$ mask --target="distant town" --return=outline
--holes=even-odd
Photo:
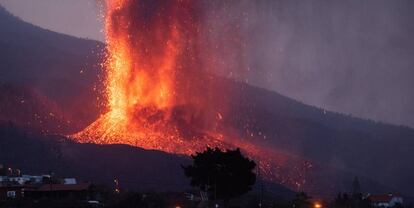
[[[0,197],[1,203],[13,201],[28,201],[37,202],[42,199],[68,199],[85,202],[85,204],[95,205],[93,206],[99,205],[99,202],[92,200],[92,184],[89,182],[83,182],[79,181],[75,178],[54,178],[53,174],[31,175],[24,174],[18,169],[14,169],[1,165],[0,166]]]

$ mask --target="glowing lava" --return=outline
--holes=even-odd
[[[192,112],[184,111],[177,106],[189,106],[192,98],[181,98],[190,94],[189,89],[192,74],[191,70],[197,70],[197,59],[193,56],[196,46],[195,40],[197,29],[196,8],[192,0],[155,1],[141,0],[107,0],[105,22],[108,56],[106,64],[107,77],[106,77],[108,112],[93,124],[74,136],[78,141],[108,144],[109,143],[123,143],[150,149],[157,149],[169,152],[187,154],[205,148],[206,144],[201,142],[191,143],[184,141],[184,139],[203,139],[214,146],[218,146],[211,137],[194,128],[188,128],[184,130],[181,126],[190,126]]]
[[[72,136],[75,141],[87,143],[110,144],[118,143],[131,145],[147,149],[154,149],[177,154],[192,154],[198,151],[202,151],[207,147],[231,148],[240,147],[251,157],[261,161],[261,167],[268,177],[292,186],[299,187],[304,183],[303,174],[310,165],[307,163],[300,164],[297,169],[283,170],[282,166],[289,162],[285,156],[258,147],[239,139],[225,140],[225,134],[216,130],[213,126],[222,119],[223,115],[217,112],[211,111],[208,117],[202,108],[207,108],[208,102],[199,90],[209,80],[201,75],[201,65],[198,56],[200,52],[197,38],[200,31],[199,15],[198,6],[191,0],[106,0],[105,26],[108,56],[106,63],[106,88],[108,112],[102,116],[95,122],[82,131]]]

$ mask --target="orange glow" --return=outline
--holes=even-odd
[[[177,118],[171,118],[172,111],[176,110],[176,106],[186,104],[183,100],[178,104],[177,95],[177,86],[186,89],[183,82],[178,80],[178,76],[188,75],[182,80],[191,79],[191,75],[183,73],[184,67],[197,68],[193,63],[194,58],[190,53],[196,41],[192,40],[197,24],[196,20],[192,17],[194,8],[192,0],[174,0],[163,2],[153,3],[147,0],[106,0],[105,29],[108,55],[106,63],[106,88],[108,112],[84,130],[72,136],[78,141],[107,144],[116,143],[128,144],[148,149],[156,149],[179,154],[190,154],[203,149],[207,146],[217,146],[224,147],[224,145],[206,133],[202,133],[197,129],[185,132],[177,125]],[[144,13],[147,5],[156,6],[155,11],[149,16]],[[178,115],[180,119],[184,119],[187,124],[189,115],[185,113]],[[185,139],[193,139],[206,140],[203,142],[186,142]],[[178,92],[182,95],[187,93],[182,91]],[[222,118],[220,113],[218,118]],[[143,13],[139,13],[140,9]]]
[[[225,118],[222,112],[217,111],[210,116],[215,120],[213,125],[202,127],[194,123],[195,117],[202,117],[202,121],[207,120],[195,109],[200,107],[199,98],[193,96],[205,96],[190,91],[196,85],[201,85],[194,80],[195,72],[198,67],[196,54],[197,43],[196,39],[199,24],[194,16],[195,11],[194,0],[179,0],[161,1],[156,4],[150,2],[154,0],[106,0],[105,29],[108,56],[105,64],[106,76],[105,85],[108,111],[84,130],[71,136],[76,141],[86,143],[109,144],[126,144],[147,149],[154,149],[176,154],[184,154],[188,155],[203,151],[207,147],[232,148],[239,147],[252,158],[260,161],[260,170],[268,178],[298,189],[305,183],[303,174],[310,166],[306,161],[295,161],[298,166],[291,165],[285,155],[253,145],[242,139],[223,139],[228,137],[225,133],[217,131],[214,127]],[[285,170],[282,166],[288,166],[291,170]],[[146,6],[151,6],[148,12]]]
[[[174,82],[174,68],[176,64],[177,55],[182,47],[179,43],[180,33],[175,25],[166,30],[164,28],[153,31],[149,34],[145,34],[138,30],[136,34],[131,34],[130,23],[124,16],[116,15],[126,9],[131,0],[107,0],[107,11],[105,24],[107,41],[109,54],[107,66],[107,88],[109,107],[109,119],[114,121],[118,124],[120,120],[127,125],[136,109],[145,106],[152,106],[161,109],[171,106],[173,104]],[[155,50],[148,56],[150,46],[143,37],[150,36],[154,36],[154,41],[161,43],[161,50]],[[132,41],[131,37],[142,37]],[[142,47],[137,49],[133,47]],[[167,35],[159,35],[165,33]]]
[[[315,202],[314,204],[314,208],[322,208],[322,204],[318,202]]]
[[[179,56],[184,46],[179,28],[185,27],[173,18],[169,21],[164,21],[160,13],[152,18],[153,23],[147,24],[141,20],[142,16],[132,14],[134,8],[140,5],[141,1],[125,0],[106,0],[105,30],[108,55],[106,65],[107,76],[106,80],[108,108],[108,112],[97,121],[75,137],[85,140],[88,136],[94,139],[90,142],[105,143],[123,143],[151,149],[158,149],[162,146],[156,138],[163,137],[170,137],[175,130],[170,128],[164,133],[165,128],[164,121],[168,119],[171,107],[174,106],[175,82],[175,72]],[[189,3],[185,1],[177,1],[177,6],[171,8],[168,14],[175,15],[180,7],[186,7]],[[155,116],[159,118],[150,125],[147,121]],[[135,28],[134,19],[139,24],[143,24],[139,28]],[[158,12],[163,12],[164,6]],[[158,130],[163,127],[163,132]]]

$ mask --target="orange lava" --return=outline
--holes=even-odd
[[[197,23],[193,18],[194,10],[194,5],[191,0],[152,1],[145,0],[106,0],[106,8],[105,23],[108,55],[106,65],[106,87],[108,112],[87,128],[73,137],[80,141],[106,144],[119,143],[133,145],[148,149],[156,149],[172,153],[189,154],[202,149],[207,145],[220,146],[211,136],[191,129],[191,136],[186,135],[187,139],[205,140],[205,142],[190,142],[184,141],[182,128],[178,127],[177,119],[186,119],[187,115],[180,113],[179,118],[172,116],[175,106],[186,103],[185,99],[177,99],[178,94],[187,94],[182,90],[177,93],[179,87],[184,88],[187,82],[179,81],[178,76],[189,75],[184,68],[193,67],[193,57],[189,57],[194,46],[193,38]]]
[[[195,109],[201,107],[197,102],[198,98],[194,97],[193,87],[199,84],[194,77],[198,66],[197,57],[197,34],[199,27],[197,16],[197,8],[193,0],[171,0],[167,1],[153,0],[106,0],[105,26],[108,56],[106,63],[106,90],[108,111],[92,124],[82,131],[71,136],[76,141],[86,143],[111,144],[126,144],[147,149],[161,150],[169,153],[190,155],[202,151],[207,147],[232,148],[239,147],[252,158],[260,161],[262,171],[267,178],[298,188],[305,182],[303,174],[311,165],[301,161],[296,168],[285,155],[253,145],[240,139],[228,140],[223,132],[218,132],[209,125],[199,125],[202,115],[197,114]],[[224,116],[218,112],[214,122],[219,122]]]

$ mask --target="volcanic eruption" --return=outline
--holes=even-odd
[[[207,147],[232,148],[239,147],[249,156],[260,161],[260,167],[267,179],[274,180],[299,189],[306,181],[304,175],[311,165],[305,161],[299,161],[297,166],[285,165],[291,162],[284,156],[274,151],[257,146],[243,139],[235,138],[227,134],[224,128],[220,128],[220,122],[226,114],[226,100],[210,100],[209,95],[220,92],[220,86],[216,86],[215,77],[208,73],[208,61],[211,54],[206,53],[202,48],[202,38],[201,7],[195,0],[106,0],[105,29],[107,45],[107,56],[105,64],[106,77],[104,81],[106,86],[107,112],[84,130],[71,136],[74,140],[84,143],[113,144],[117,143],[130,145],[147,149],[153,149],[176,154],[192,154],[203,150]]]

